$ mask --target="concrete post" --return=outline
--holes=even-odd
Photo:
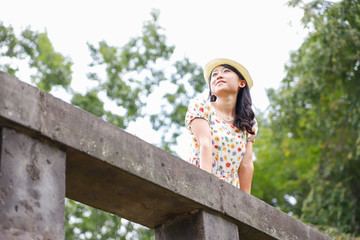
[[[185,239],[192,240],[222,240],[224,239],[239,240],[238,226],[226,220],[219,216],[214,215],[205,211],[198,211],[198,212],[179,217],[172,220],[162,225],[155,229],[155,236],[156,240],[181,240]]]
[[[0,154],[0,239],[13,240],[51,240],[49,239],[61,240],[65,239],[64,228],[65,171],[65,162],[66,154],[58,149],[52,147],[28,136],[7,128],[1,129]]]

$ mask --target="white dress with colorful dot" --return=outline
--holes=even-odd
[[[193,134],[190,125],[191,121],[196,118],[202,118],[209,122],[212,139],[212,173],[221,179],[239,188],[240,188],[238,173],[238,169],[246,150],[246,143],[250,141],[254,142],[258,130],[258,126],[256,120],[253,128],[254,134],[250,134],[245,131],[242,131],[232,125],[227,123],[219,118],[216,114],[215,110],[211,103],[207,98],[201,96],[190,102],[186,115],[185,120],[186,125],[190,132],[192,140],[191,141],[191,154],[188,160],[188,162],[200,168],[200,146]]]

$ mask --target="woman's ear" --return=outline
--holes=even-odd
[[[244,80],[240,80],[239,85],[239,89],[242,88],[244,88],[246,85],[246,81]]]

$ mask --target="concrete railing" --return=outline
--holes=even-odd
[[[64,198],[67,197],[96,208],[101,209],[145,226],[155,229],[156,239],[302,239],[331,239],[321,233],[258,199],[164,151],[88,113],[1,72],[0,77],[0,126],[1,132],[0,155],[0,239],[64,239]]]

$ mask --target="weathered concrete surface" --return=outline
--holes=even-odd
[[[256,198],[238,189],[168,153],[147,143],[104,121],[90,114],[38,90],[3,73],[0,73],[0,125],[11,127],[49,143],[66,150],[67,156],[66,177],[66,196],[94,207],[102,209],[154,229],[178,215],[189,213],[197,209],[203,209],[213,212],[238,226],[240,239],[329,239],[329,238]]]
[[[59,239],[64,239],[64,209],[65,187],[65,153],[59,150],[30,137],[4,127],[1,132],[0,171],[0,239],[8,240],[15,239],[37,239],[42,240]]]
[[[196,211],[196,212],[174,218],[155,229],[155,236],[157,240],[165,240],[169,239],[174,240],[192,239],[197,240],[225,240],[223,239],[239,240],[238,226],[224,219],[219,216],[209,213],[205,211]]]

